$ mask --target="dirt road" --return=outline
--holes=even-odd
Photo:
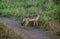
[[[0,22],[1,21],[13,29],[21,34],[24,38],[25,39],[52,39],[48,34],[40,31],[41,30],[35,29],[30,27],[29,29],[29,26],[27,30],[23,29],[19,22],[14,19],[4,18],[0,18]]]

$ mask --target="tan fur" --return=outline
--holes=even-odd
[[[32,17],[34,18],[30,18],[28,17],[23,19],[23,26],[26,30],[27,28],[27,26],[29,22],[33,21],[34,23],[34,28],[35,26],[38,27],[38,24],[39,14],[36,15]]]
[[[26,30],[27,28],[27,26],[29,22],[33,21],[34,23],[34,28],[36,23],[37,26],[35,27],[38,27],[38,18],[33,19],[27,18],[26,18],[22,21],[25,21],[24,26],[23,26]]]

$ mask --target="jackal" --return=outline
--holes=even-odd
[[[29,22],[33,21],[34,23],[34,27],[36,23],[37,27],[38,27],[38,20],[40,16],[39,12],[38,14],[37,12],[36,14],[32,16],[28,16],[25,18],[24,18],[22,23],[20,24],[26,29]]]

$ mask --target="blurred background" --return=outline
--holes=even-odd
[[[27,16],[30,16],[36,14],[36,13],[38,10],[40,14],[39,23],[40,28],[41,26],[45,29],[54,34],[60,35],[60,0],[0,0],[0,17],[5,17],[12,18],[16,18],[20,21]],[[29,24],[32,25],[32,24],[33,23]]]

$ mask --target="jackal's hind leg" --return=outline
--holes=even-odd
[[[24,27],[24,29],[27,29],[27,24],[28,26],[29,21],[26,21]]]

